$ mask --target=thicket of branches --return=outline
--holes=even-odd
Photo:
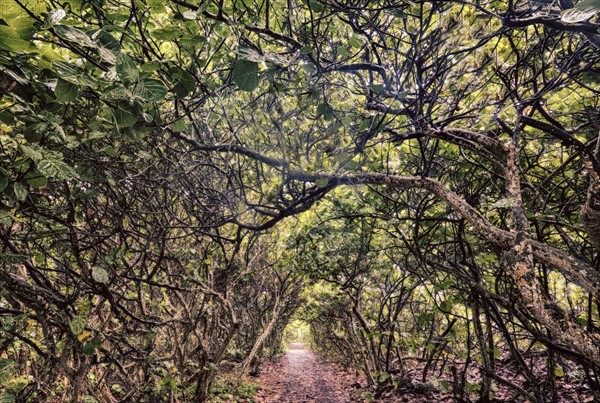
[[[599,37],[593,2],[543,1],[194,1],[175,0],[32,2],[9,0],[0,13],[0,242],[0,383],[4,399],[118,401],[205,400],[218,370],[256,371],[262,358],[278,353],[285,326],[296,312],[310,324],[316,346],[357,366],[380,392],[407,387],[412,377],[452,392],[457,400],[491,400],[499,384],[533,401],[557,401],[560,391],[555,382],[568,367],[591,390],[599,390],[600,340],[599,336],[600,244]]]

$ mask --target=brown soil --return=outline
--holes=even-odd
[[[353,373],[349,373],[339,366],[322,361],[302,343],[292,343],[289,347],[288,353],[280,360],[267,366],[261,374],[258,381],[261,386],[256,401],[261,403],[290,402],[298,403],[307,402],[332,403],[357,401],[356,394],[360,379]]]

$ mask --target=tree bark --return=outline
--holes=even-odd
[[[280,312],[280,299],[278,294],[275,300],[272,317],[267,326],[262,333],[257,339],[254,344],[250,352],[243,362],[240,371],[239,375],[240,379],[248,370],[254,357],[255,357],[258,351],[261,347],[266,339],[268,338],[272,331],[274,326],[279,318]]]
[[[522,202],[518,165],[518,155],[517,146],[513,145],[510,151],[506,170],[507,190],[508,195],[514,202],[512,209],[512,224],[516,233],[513,246],[505,255],[505,266],[509,274],[513,277],[523,304],[543,326],[547,328],[556,340],[570,346],[579,352],[595,365],[600,367],[600,340],[577,324],[574,319],[546,297],[533,270],[534,264],[534,255],[532,245],[530,241],[531,233],[530,225],[525,213]]]

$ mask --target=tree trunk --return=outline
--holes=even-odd
[[[512,224],[516,233],[513,246],[510,251],[505,254],[505,267],[515,281],[522,303],[542,325],[546,327],[555,339],[571,347],[595,365],[600,366],[600,341],[592,334],[584,330],[565,312],[554,303],[545,297],[538,280],[533,270],[534,264],[534,255],[530,236],[531,232],[530,225],[523,208],[520,186],[518,166],[518,150],[514,144],[509,153],[508,161],[506,172],[507,192],[514,204],[512,211]]]
[[[279,296],[276,296],[272,317],[267,326],[261,335],[257,339],[254,344],[250,352],[242,364],[239,375],[240,379],[247,371],[253,359],[267,338],[271,333],[274,326],[279,318],[280,312],[280,301]]]

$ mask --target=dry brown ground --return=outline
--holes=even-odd
[[[290,344],[289,352],[279,360],[265,365],[259,377],[255,380],[261,387],[256,397],[256,403],[273,403],[277,402],[300,403],[308,402],[329,403],[359,402],[420,403],[450,403],[456,401],[450,392],[445,393],[436,388],[428,387],[410,382],[400,382],[396,393],[388,391],[378,395],[373,394],[366,400],[367,391],[360,389],[366,385],[364,376],[358,375],[354,370],[324,361],[300,343]],[[591,392],[582,382],[581,374],[576,374],[576,369],[565,366],[565,375],[556,380],[559,392],[558,401],[562,403],[593,403],[594,399]],[[515,399],[510,389],[500,386],[493,401],[526,403],[530,401],[521,397]],[[522,383],[522,378],[512,372],[510,366],[498,369],[500,374],[518,384]],[[472,381],[477,382],[477,374],[472,374]],[[449,379],[447,374],[437,374],[442,378]],[[414,373],[418,374],[422,368],[414,368]],[[543,361],[539,365],[543,368]]]
[[[257,395],[256,402],[265,403],[284,402],[297,403],[308,402],[331,403],[360,401],[355,398],[359,381],[363,383],[360,377],[335,364],[326,363],[321,360],[301,343],[294,343],[290,345],[288,353],[278,361],[265,367],[258,379],[261,389]]]

